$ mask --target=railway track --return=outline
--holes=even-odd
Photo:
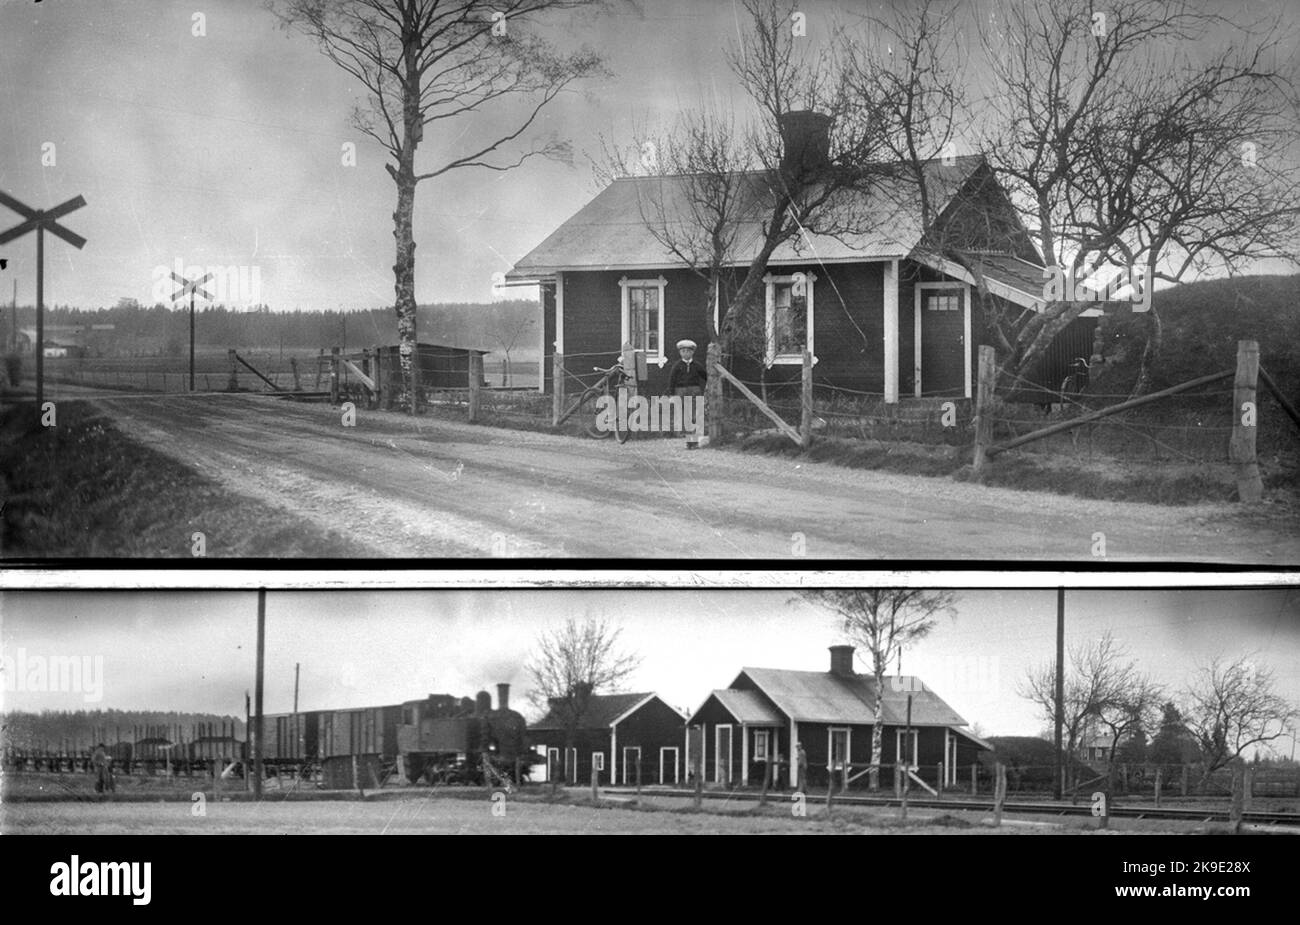
[[[1109,814],[1112,818],[1165,819],[1207,823],[1229,821],[1229,810],[1178,807],[1123,806],[1112,806]],[[1021,813],[1065,816],[1091,816],[1091,807],[1087,802],[1076,805],[1050,802],[1018,802],[1006,801],[1003,808],[1005,813]],[[977,800],[908,798],[908,808],[925,809],[968,810],[993,812],[992,800]],[[1278,825],[1300,826],[1300,813],[1279,811],[1249,811],[1243,813],[1242,822],[1267,826]],[[902,800],[892,797],[874,797],[858,795],[836,795],[835,804],[861,806],[900,807]],[[706,791],[702,792],[705,799],[757,802],[760,794],[750,791]],[[643,791],[643,795],[694,797],[694,790],[679,788],[664,790]],[[634,794],[634,788],[624,787],[602,788],[605,793]],[[769,793],[769,802],[788,798],[788,791]],[[809,803],[824,802],[824,795],[809,794]]]

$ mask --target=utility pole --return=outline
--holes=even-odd
[[[1056,667],[1055,687],[1054,735],[1056,762],[1054,781],[1054,798],[1060,801],[1063,797],[1065,767],[1063,761],[1064,675],[1064,608],[1065,588],[1059,586],[1057,598]]]
[[[295,663],[295,679],[294,692],[293,711],[296,715],[298,711],[299,697],[299,691],[300,663]]]
[[[255,726],[254,739],[254,799],[260,800],[262,796],[263,750],[263,704],[265,637],[265,614],[266,592],[264,588],[258,590],[257,655],[255,691],[255,703],[256,713],[254,719]]]

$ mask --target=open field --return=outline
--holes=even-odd
[[[183,490],[166,493],[167,503],[154,503],[149,472],[138,472],[140,494],[117,500],[141,536],[130,552],[110,547],[89,554],[192,555],[183,539],[204,531],[209,555],[300,555],[312,546],[311,536],[344,531],[348,545],[370,556],[426,557],[451,555],[629,557],[673,556],[1043,560],[1104,561],[1188,561],[1287,565],[1300,564],[1300,527],[1291,511],[1268,505],[1252,510],[1225,503],[1176,508],[1067,498],[904,475],[846,469],[716,450],[688,454],[678,440],[600,441],[360,410],[354,426],[343,426],[338,409],[253,395],[163,396],[100,397],[85,405],[87,432],[75,432],[77,418],[63,401],[58,433],[28,433],[17,453],[28,457],[49,440],[64,441],[75,453],[51,453],[44,464],[49,481],[38,516],[58,520],[71,500],[59,466],[76,465],[88,478],[118,460],[124,446],[139,446],[146,468],[175,470],[172,481],[198,480],[221,498],[197,506]],[[279,549],[263,528],[264,510],[295,521],[298,540]],[[88,555],[84,550],[30,545],[6,548],[8,555]],[[1104,555],[1099,555],[1097,534],[1104,535]]]

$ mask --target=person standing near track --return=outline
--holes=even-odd
[[[112,775],[111,764],[112,759],[107,750],[105,744],[101,742],[96,747],[91,758],[96,772],[96,780],[95,789],[97,793],[111,792],[116,791]]]
[[[703,395],[707,379],[707,370],[703,364],[694,359],[696,343],[688,338],[677,341],[680,358],[671,368],[669,378],[669,390],[671,394],[683,397],[683,407],[692,398]],[[698,449],[700,434],[703,428],[702,414],[694,422],[694,429],[687,433],[686,446],[688,450]]]

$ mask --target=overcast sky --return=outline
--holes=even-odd
[[[65,220],[90,243],[80,252],[53,238],[47,247],[46,304],[110,305],[123,295],[152,303],[153,271],[158,266],[258,266],[263,300],[276,308],[363,308],[392,304],[394,185],[383,168],[383,150],[350,128],[348,116],[361,88],[302,35],[283,32],[257,0],[54,0],[56,2],[0,1],[0,187],[35,208],[47,208],[81,194],[89,204]],[[528,290],[492,290],[493,274],[505,271],[596,194],[590,159],[600,157],[601,136],[627,142],[635,125],[662,125],[676,112],[711,98],[723,109],[745,107],[720,50],[736,36],[743,12],[733,0],[645,0],[641,11],[615,2],[611,15],[563,14],[550,27],[564,49],[586,44],[603,54],[613,74],[557,99],[537,127],[539,138],[552,133],[573,143],[573,165],[533,160],[513,172],[461,171],[420,184],[416,212],[416,294],[421,303],[519,296]],[[34,302],[34,240],[29,236],[4,248],[11,267],[0,281],[0,299],[7,301],[16,278],[20,303]],[[867,10],[867,4],[811,0],[803,3],[809,43],[826,41],[833,26]],[[425,137],[421,159],[462,151],[493,127],[494,116]],[[1248,0],[1220,5],[1234,21],[1296,8],[1288,0]],[[990,8],[983,0],[962,8],[963,31]],[[342,166],[341,145],[357,144],[357,166]],[[206,36],[191,35],[195,12],[205,15]],[[17,218],[1,209],[0,228]],[[961,53],[975,55],[973,34]],[[52,143],[54,164],[41,163]]]
[[[782,591],[706,590],[269,591],[265,707],[268,713],[292,709],[294,662],[302,664],[300,703],[304,710],[402,702],[436,692],[466,696],[500,682],[512,683],[512,702],[527,714],[527,662],[537,635],[571,616],[603,616],[622,630],[621,643],[644,660],[627,689],[656,691],[677,708],[694,709],[712,689],[728,686],[742,666],[827,670],[829,645],[842,641],[831,618]],[[254,687],[256,592],[6,592],[0,594],[0,639],[6,657],[103,656],[103,700],[86,704],[84,692],[5,691],[7,710],[127,708],[216,712],[242,716],[244,691]],[[1276,671],[1282,695],[1300,704],[1300,588],[1172,591],[1069,591],[1066,599],[1067,645],[1093,639],[1110,629],[1146,671],[1173,688],[1181,687],[1197,665],[1218,654],[1247,655]],[[1055,591],[960,591],[954,613],[903,658],[903,673],[917,675],[986,735],[1037,734],[1045,724],[1015,688],[1029,667],[1051,660],[1057,611]]]

